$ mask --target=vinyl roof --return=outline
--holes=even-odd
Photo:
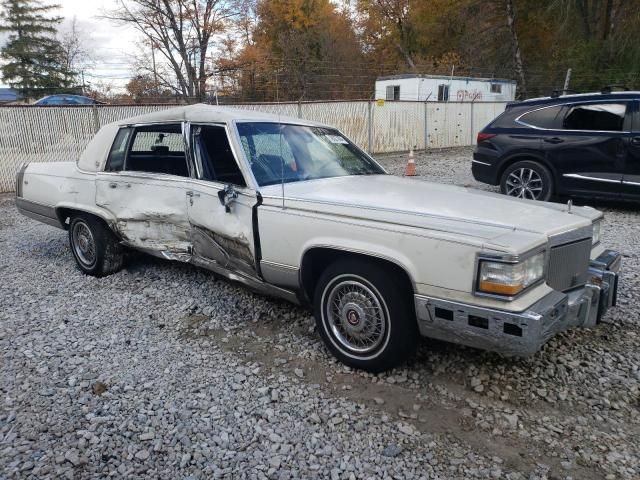
[[[322,124],[302,119],[242,109],[203,104],[194,104],[196,105],[184,106],[163,110],[121,120],[115,123],[120,126],[147,123],[170,122],[178,122],[187,121],[189,122],[224,123],[232,121],[250,121],[279,122],[306,125],[313,125],[322,126]]]
[[[196,123],[226,123],[234,121],[286,123],[299,125],[318,126],[325,125],[307,120],[247,110],[202,104],[183,106],[162,110],[117,121],[103,126],[89,143],[79,159],[78,166],[85,171],[95,172],[103,169],[109,150],[120,127],[130,125],[160,123],[174,123],[186,121]]]

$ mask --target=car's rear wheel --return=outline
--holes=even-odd
[[[337,261],[326,269],[319,279],[315,293],[315,316],[318,329],[327,346],[340,361],[352,367],[374,372],[390,369],[408,358],[415,350],[419,336],[413,308],[411,292],[406,290],[404,283],[395,272],[391,272],[376,263],[349,259]]]
[[[87,214],[79,214],[72,217],[69,226],[69,239],[71,249],[77,264],[84,273],[95,276],[104,276],[116,272],[122,267],[124,259],[123,249],[118,240],[102,220]]]
[[[532,161],[519,161],[506,168],[502,175],[500,185],[503,194],[519,198],[533,200],[546,201],[550,200],[553,193],[553,181],[552,176],[548,169],[539,163]]]

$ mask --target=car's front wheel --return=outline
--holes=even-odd
[[[517,162],[506,168],[502,175],[500,185],[502,193],[514,197],[532,200],[549,201],[553,193],[553,186],[552,175],[546,167],[537,162],[525,160]]]
[[[415,318],[411,292],[406,290],[405,284],[396,272],[392,272],[376,263],[349,259],[337,261],[328,267],[321,276],[317,285],[314,302],[316,323],[321,336],[330,350],[340,361],[349,366],[373,372],[378,372],[392,368],[406,359],[415,351],[419,335]]]
[[[123,249],[118,240],[102,220],[88,214],[79,214],[71,218],[69,228],[69,238],[71,249],[77,264],[84,273],[95,276],[103,276],[119,271],[123,264],[124,256]]]

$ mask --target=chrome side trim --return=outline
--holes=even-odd
[[[622,183],[628,185],[640,186],[640,182],[635,182],[623,180]]]
[[[301,304],[295,292],[269,284],[258,279],[222,267],[214,261],[210,261],[202,257],[194,256],[189,263],[202,267],[224,277],[229,280],[241,283],[246,286],[260,293],[267,295],[284,299],[295,304]]]
[[[298,290],[300,286],[299,281],[299,269],[298,267],[261,260],[260,264],[262,276],[266,282],[285,287],[290,287]]]
[[[563,174],[563,177],[573,178],[577,179],[586,180],[596,181],[605,183],[609,183],[620,184],[624,182],[621,180],[617,180],[607,179],[596,177],[591,177],[583,175],[577,174]]]
[[[491,164],[486,162],[479,161],[474,159],[473,161],[472,159],[472,163],[475,163],[488,166],[491,166]]]

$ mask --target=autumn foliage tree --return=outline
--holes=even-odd
[[[363,53],[349,16],[342,12],[330,0],[260,0],[255,7],[255,24],[252,32],[245,40],[245,44],[229,64],[235,64],[240,72],[239,83],[246,98],[258,100],[299,100],[349,97],[359,91],[360,86],[349,78],[350,68],[357,68],[357,63],[363,60]]]

